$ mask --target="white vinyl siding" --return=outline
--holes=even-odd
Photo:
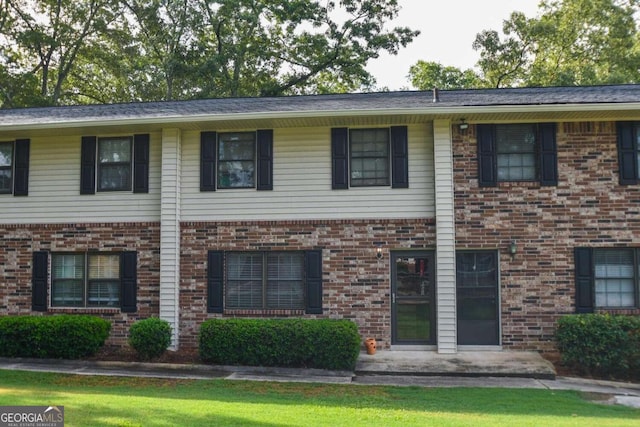
[[[273,191],[261,191],[242,189],[219,189],[214,192],[199,192],[200,154],[200,133],[192,131],[183,133],[183,178],[181,188],[183,221],[279,220],[300,219],[410,218],[433,217],[435,200],[433,178],[433,139],[431,126],[426,124],[408,126],[409,150],[409,189],[393,189],[389,187],[363,187],[351,188],[348,192],[331,189],[331,128],[322,127],[274,129]]]
[[[136,193],[123,191],[111,192],[101,192],[91,195],[80,195],[80,151],[82,134],[62,137],[31,137],[29,176],[29,193],[27,197],[12,198],[10,203],[3,203],[3,207],[0,211],[0,223],[9,224],[35,224],[105,222],[158,221],[160,217],[160,134],[151,134],[149,174],[149,193]]]
[[[452,143],[450,122],[446,120],[439,120],[434,122],[435,187],[438,195],[436,202],[436,221],[437,225],[436,236],[436,278],[437,288],[436,292],[437,306],[437,340],[439,353],[453,353],[457,352],[456,319],[456,270],[455,247],[455,226]]]

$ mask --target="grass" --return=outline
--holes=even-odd
[[[64,405],[66,426],[235,426],[468,426],[474,427],[504,425],[513,426],[640,426],[640,410],[591,402],[578,392],[531,389],[432,388],[254,382],[219,380],[198,381],[70,375],[0,370],[0,406],[27,405]]]

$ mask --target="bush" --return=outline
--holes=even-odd
[[[640,378],[640,319],[636,316],[616,316],[605,314],[583,314],[566,316],[559,319],[556,333],[556,337],[563,361],[567,365],[584,373],[602,376],[613,376],[623,378]]]
[[[135,322],[130,328],[129,344],[135,349],[139,357],[144,360],[149,360],[158,357],[164,353],[171,343],[171,326],[167,321],[157,318],[149,318]]]
[[[52,316],[12,316],[0,318],[0,356],[7,357],[24,357],[43,358],[76,359],[94,355],[107,339],[111,328],[110,322],[98,317],[83,315],[56,315]]]
[[[270,366],[285,367],[301,367],[340,370],[354,370],[360,348],[360,339],[356,324],[347,320],[313,319],[210,319],[201,325],[199,340],[200,357],[203,361],[225,365]]]

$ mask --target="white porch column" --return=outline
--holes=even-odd
[[[455,226],[452,141],[450,120],[434,120],[434,149],[436,228],[436,278],[437,288],[436,292],[437,316],[437,345],[438,353],[457,353],[456,297]]]
[[[172,328],[172,337],[170,349],[177,350],[179,345],[179,290],[180,268],[180,200],[181,152],[181,129],[163,129],[162,134],[161,187],[160,242],[160,292],[159,317],[169,322]]]

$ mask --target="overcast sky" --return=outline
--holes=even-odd
[[[397,19],[392,22],[391,26],[407,26],[422,32],[408,47],[401,49],[397,56],[383,55],[375,61],[370,61],[368,69],[376,78],[378,88],[387,87],[392,90],[407,88],[412,89],[407,78],[409,68],[419,60],[432,61],[464,69],[473,67],[479,58],[478,53],[471,48],[476,35],[483,30],[493,29],[501,32],[503,20],[508,19],[512,11],[521,11],[528,17],[535,17],[538,13],[539,0],[398,0],[402,8]]]

